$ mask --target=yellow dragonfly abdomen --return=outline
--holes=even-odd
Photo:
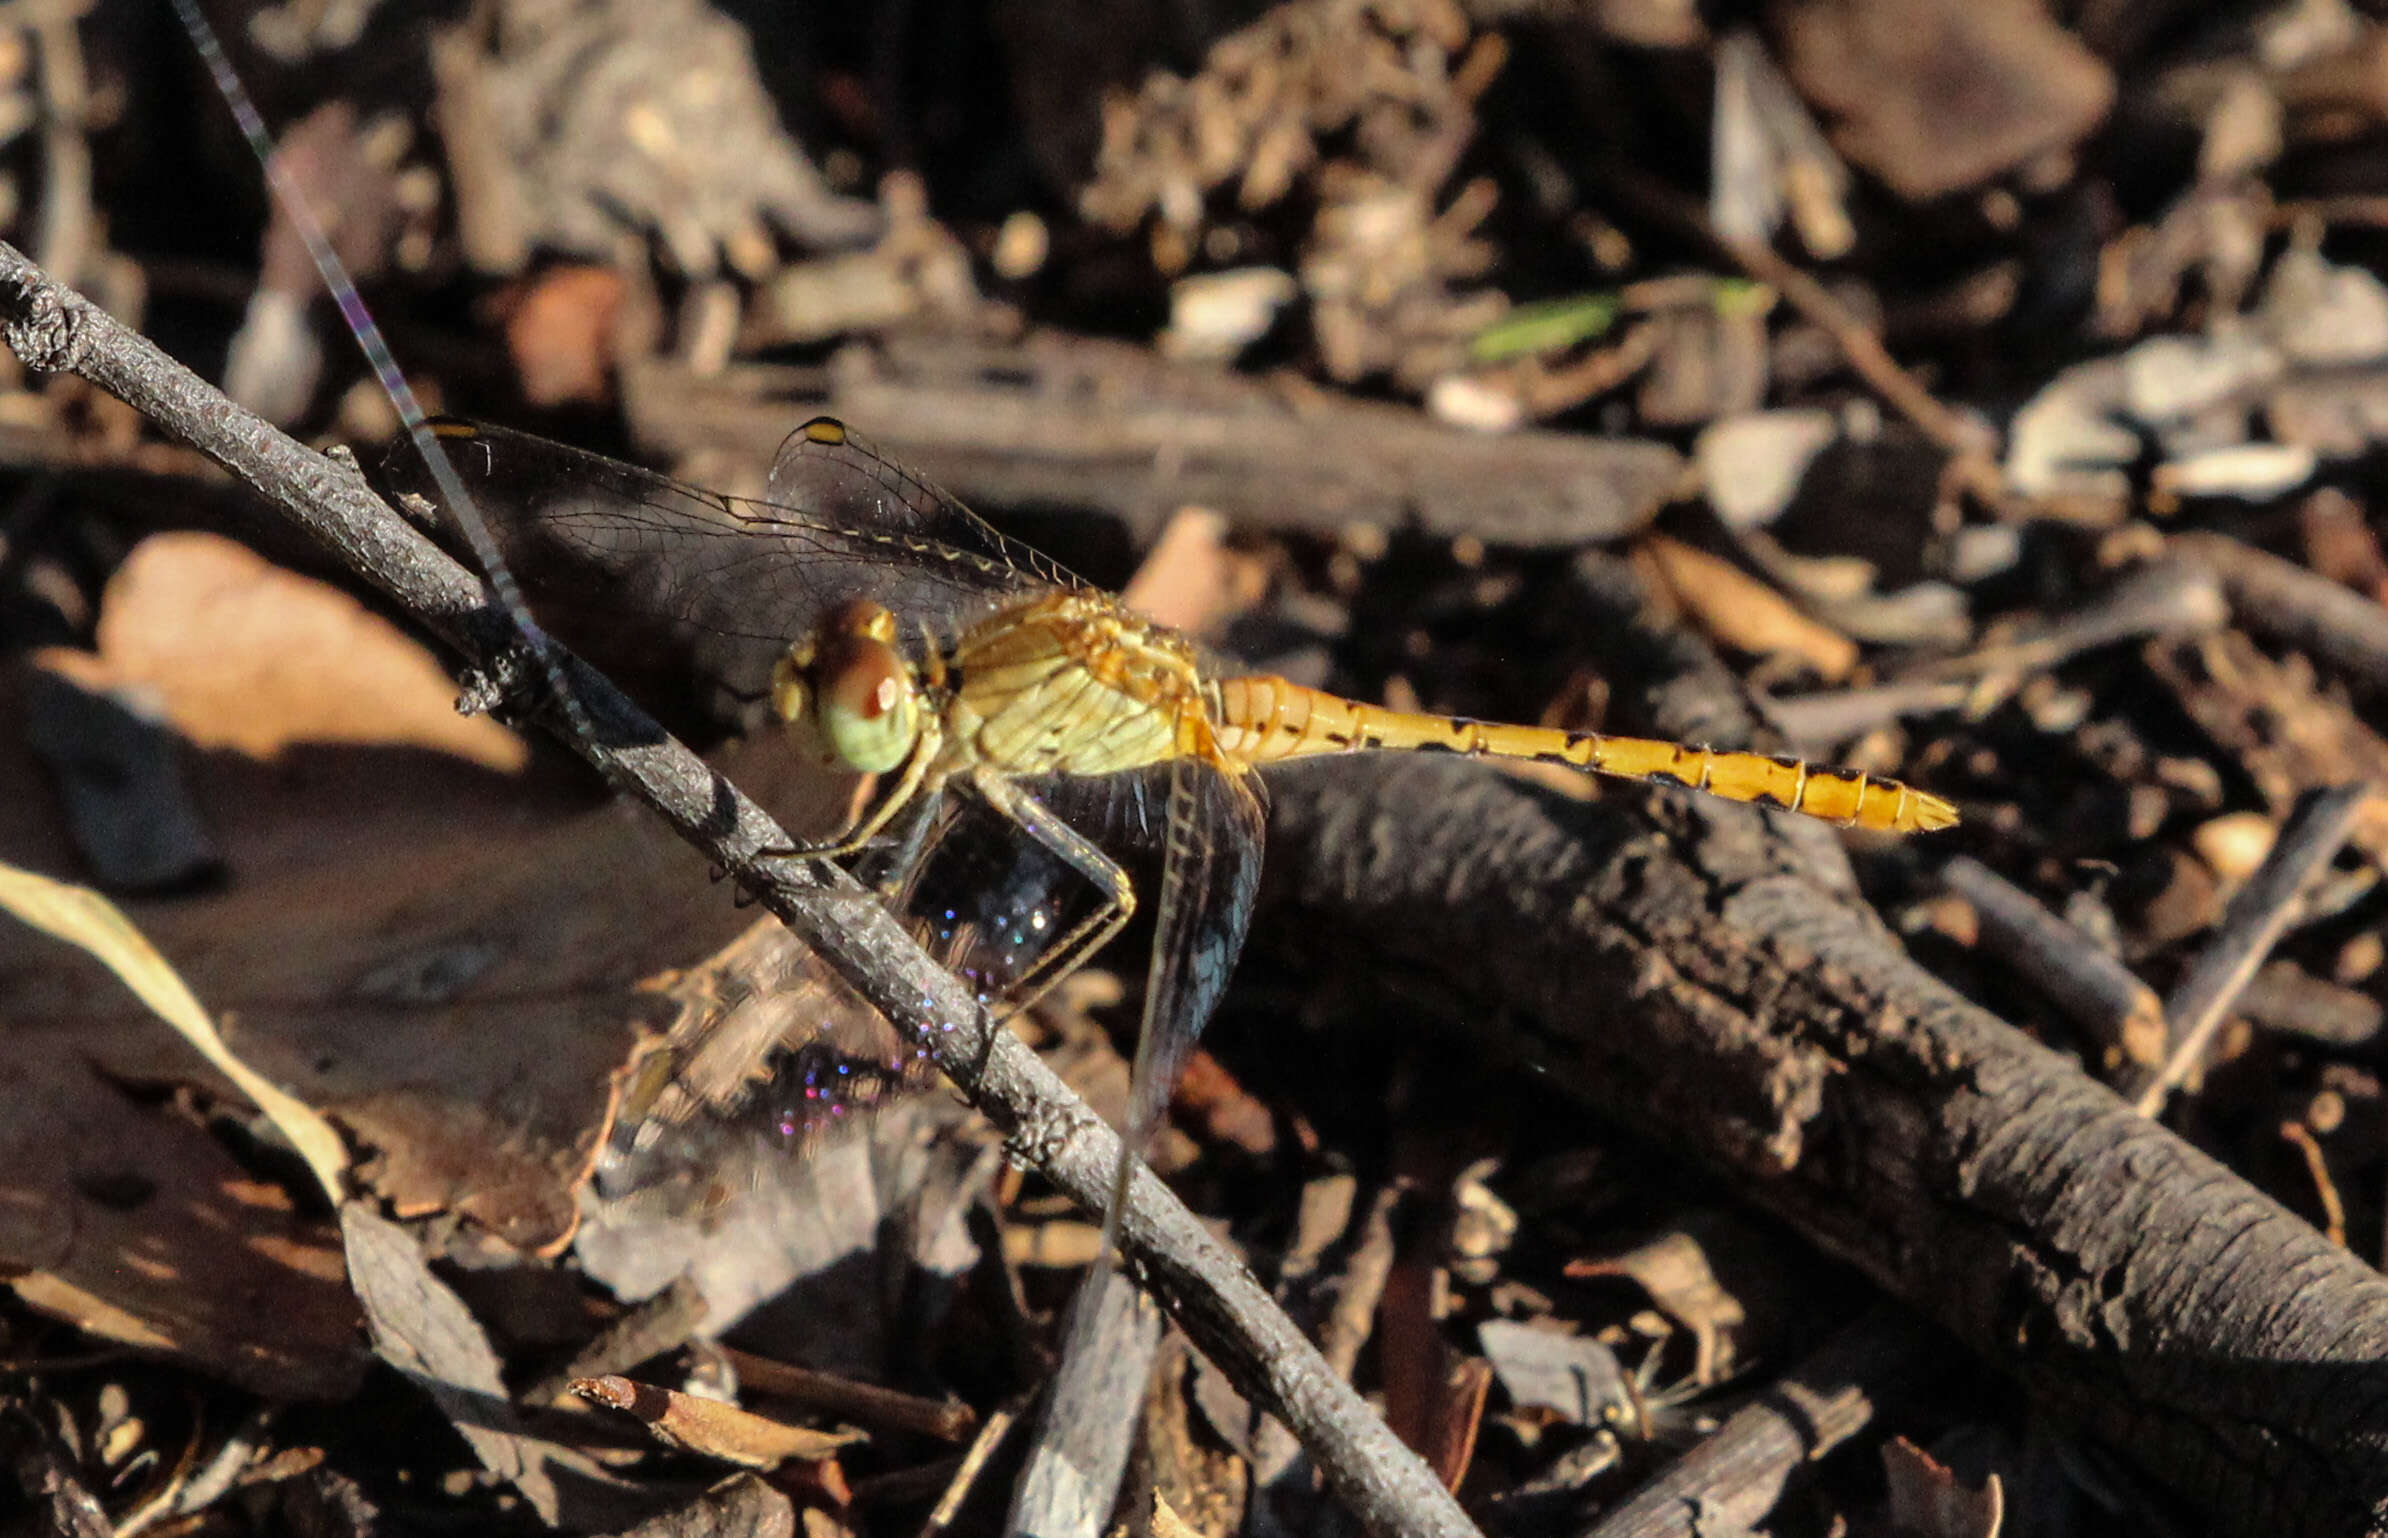
[[[1947,800],[1888,778],[1749,752],[1719,751],[1667,741],[1493,723],[1374,707],[1264,674],[1218,680],[1212,704],[1219,744],[1226,756],[1257,764],[1321,755],[1374,750],[1440,750],[1464,755],[1560,763],[1619,779],[1669,782],[1732,800],[1765,804],[1850,826],[1899,833],[1935,830],[1955,825],[1958,810]]]

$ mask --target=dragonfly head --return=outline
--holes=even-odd
[[[857,599],[830,613],[811,635],[790,648],[774,668],[771,695],[773,709],[807,755],[832,766],[864,773],[887,773],[901,766],[911,755],[921,732],[920,689],[912,668],[896,645],[897,621],[883,605]]]

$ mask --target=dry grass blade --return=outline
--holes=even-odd
[[[0,906],[33,927],[87,951],[117,976],[142,1002],[187,1040],[208,1062],[227,1076],[279,1129],[306,1162],[330,1202],[338,1205],[345,1193],[348,1156],[341,1138],[319,1114],[259,1075],[230,1050],[206,1010],[174,970],[117,906],[97,892],[0,862]]]

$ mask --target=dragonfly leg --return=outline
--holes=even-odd
[[[929,768],[942,744],[942,733],[933,721],[924,724],[899,782],[859,826],[842,837],[816,844],[758,849],[757,857],[835,860],[857,853],[872,843],[901,810],[916,800]]]
[[[919,874],[921,863],[929,847],[929,835],[937,823],[943,796],[918,796],[899,833],[885,869],[871,882],[882,905],[894,907],[903,901]]]
[[[1132,916],[1137,905],[1133,885],[1120,866],[1013,780],[980,766],[971,773],[970,786],[990,806],[1079,873],[1104,894],[1103,905],[1068,932],[1019,980],[1006,1004],[1007,1015],[1025,1010],[1117,934]]]

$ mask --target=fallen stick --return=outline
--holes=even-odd
[[[2115,956],[2097,947],[2090,937],[1971,856],[1957,856],[1940,873],[1949,890],[1972,905],[1980,924],[1979,950],[1985,957],[2013,971],[2082,1029],[2097,1044],[2125,1061],[2152,1067],[2161,1061],[2165,1047],[2164,1011],[2158,996]]]
[[[751,367],[702,378],[670,364],[640,364],[624,374],[624,408],[643,444],[671,458],[704,449],[756,466],[767,465],[790,424],[822,409],[871,428],[880,447],[965,499],[985,506],[1100,508],[1148,539],[1180,505],[1207,506],[1248,527],[1290,528],[1331,535],[1358,523],[1510,545],[1565,546],[1623,537],[1642,529],[1678,488],[1683,459],[1656,441],[1542,431],[1489,435],[1436,422],[1414,410],[1309,391],[1297,394],[1237,376],[1156,362],[1146,351],[1072,336],[1012,347],[916,340],[879,349],[849,348],[828,371],[803,376],[805,403],[757,387],[789,373]]]
[[[1302,931],[1306,950],[1347,947],[1358,975],[1419,978],[1471,1001],[1476,1050],[1500,1051],[1621,1126],[1720,1171],[1742,1191],[2013,1374],[2043,1404],[2116,1448],[2223,1532],[2269,1537],[2365,1531],[2388,1516],[2388,1281],[2204,1153],[2143,1117],[2076,1066],[1962,997],[1911,961],[1801,832],[1752,811],[1653,794],[1654,821],[1631,819],[1450,760],[1371,759],[1276,779],[1269,879],[1277,929]],[[1649,725],[1693,736],[1721,735],[1712,692],[1687,684]]]
[[[2347,841],[2366,800],[2375,793],[2370,786],[2359,784],[2314,793],[2291,821],[2270,854],[2228,906],[2221,924],[2176,986],[2165,1008],[2170,1031],[2166,1054],[2156,1071],[2129,1076],[2127,1089],[2141,1115],[2159,1115],[2167,1096],[2199,1066],[2234,1002],[2296,918],[2304,889],[2330,864]]]
[[[1902,1313],[1880,1307],[1834,1337],[1602,1517],[1585,1538],[1701,1538],[1705,1534],[1754,1530],[1764,1523],[1797,1473],[1878,1421],[1894,1402],[1915,1398],[1952,1353]]]
[[[2334,664],[2373,689],[2388,686],[2388,608],[2308,569],[2221,534],[2193,533],[2174,536],[2168,547],[2217,574],[2238,619],[2250,630]]]

